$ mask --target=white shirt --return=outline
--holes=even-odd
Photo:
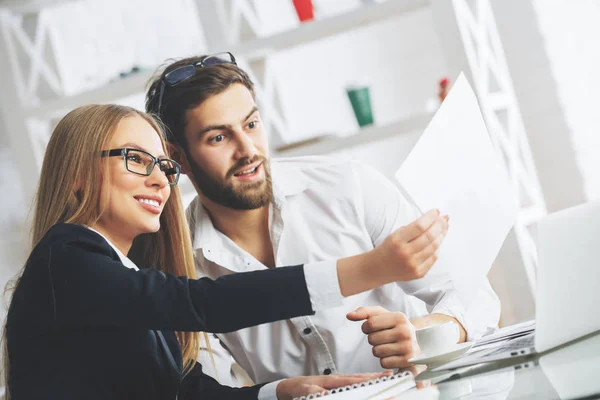
[[[391,311],[405,312],[409,318],[424,315],[423,301],[429,313],[442,313],[456,318],[466,330],[469,339],[478,337],[498,324],[500,304],[487,279],[483,280],[476,294],[477,301],[467,308],[463,306],[449,275],[435,265],[424,278],[408,282],[397,282],[358,295],[345,298],[339,307],[319,310],[315,315],[261,325],[231,333],[218,335],[231,352],[234,358],[255,382],[266,382],[294,376],[381,371],[381,367],[360,327],[361,323],[348,321],[345,314],[361,306],[381,306]],[[378,245],[393,231],[415,220],[419,216],[390,181],[372,168],[355,162],[319,157],[299,157],[271,161],[274,194],[270,209],[270,233],[277,267],[331,260],[366,252]],[[227,274],[266,269],[264,265],[215,228],[197,197],[189,206],[188,211],[198,274],[214,278]],[[313,286],[307,281],[311,297],[334,282],[324,280]],[[220,345],[212,345],[216,354],[223,351]],[[220,376],[228,375],[228,371],[219,371]]]
[[[130,269],[134,269],[135,271],[139,271],[139,268],[126,256],[111,242],[108,238],[98,231],[90,227],[87,228],[95,232],[105,239],[108,244],[114,249],[123,265],[128,268]]]

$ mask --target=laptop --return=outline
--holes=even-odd
[[[476,344],[471,351],[461,358],[433,369],[438,370],[450,369],[480,363],[544,352],[600,330],[600,314],[596,308],[600,301],[600,274],[598,270],[600,263],[600,202],[590,202],[551,214],[537,223],[537,245],[538,257],[535,329],[524,330],[521,335],[514,335],[507,340],[500,343],[480,346]]]

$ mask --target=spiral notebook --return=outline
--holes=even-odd
[[[349,386],[345,386],[320,393],[293,399],[296,400],[309,400],[327,396],[326,399],[354,399],[383,400],[402,393],[415,386],[415,382],[413,376],[410,372],[404,372]]]

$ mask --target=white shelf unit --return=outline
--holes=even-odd
[[[290,48],[363,27],[388,19],[422,9],[430,5],[430,0],[388,0],[381,3],[366,4],[354,10],[319,20],[310,21],[301,24],[296,28],[270,36],[247,40],[233,46],[231,50],[234,55],[243,57],[250,61],[266,57],[277,51]]]
[[[53,6],[72,1],[76,0],[2,0],[0,3],[0,7],[3,7],[19,13],[28,13],[37,12],[42,9],[46,7]]]
[[[44,119],[63,115],[70,110],[83,105],[93,103],[108,103],[117,99],[123,98],[144,92],[146,84],[154,72],[145,70],[129,76],[110,82],[100,87],[86,91],[70,96],[61,97],[43,102],[40,106],[30,108],[27,112],[28,117]]]
[[[425,129],[434,114],[425,112],[421,114],[416,114],[394,122],[380,126],[376,125],[362,128],[357,132],[348,136],[338,137],[327,137],[316,142],[280,151],[274,151],[274,155],[288,157],[293,156],[316,155],[322,155],[366,144],[373,143],[387,139],[403,133],[407,133]]]
[[[348,12],[322,19],[304,23],[296,28],[269,36],[246,40],[225,48],[214,48],[207,52],[208,54],[225,50],[229,50],[237,57],[252,61],[264,58],[277,51],[290,48],[363,27],[421,9],[430,5],[430,0],[388,0],[381,3],[368,4]],[[41,119],[59,116],[69,110],[85,104],[109,102],[143,92],[146,84],[152,75],[153,69],[143,71],[78,94],[49,100],[27,110],[27,116]]]

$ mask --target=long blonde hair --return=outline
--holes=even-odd
[[[35,197],[31,244],[33,248],[54,224],[67,223],[91,226],[95,224],[103,213],[101,206],[101,195],[108,196],[108,190],[101,190],[108,187],[110,180],[107,158],[99,158],[100,151],[106,149],[120,121],[128,117],[141,117],[150,124],[161,138],[164,150],[167,155],[163,131],[157,122],[149,115],[132,108],[118,105],[86,105],[71,111],[56,126],[46,149],[38,189]],[[150,267],[179,276],[186,276],[192,279],[196,278],[194,261],[189,231],[184,212],[179,190],[175,185],[160,217],[161,228],[158,232],[141,235],[135,239],[129,256],[139,267]],[[194,365],[200,348],[200,332],[176,332],[182,350],[184,374],[188,373]],[[9,399],[8,388],[9,363],[6,339],[6,326],[4,326],[3,338],[5,398]],[[14,290],[19,283],[20,273],[15,282],[7,291]],[[210,352],[208,337],[204,334],[207,347]]]

